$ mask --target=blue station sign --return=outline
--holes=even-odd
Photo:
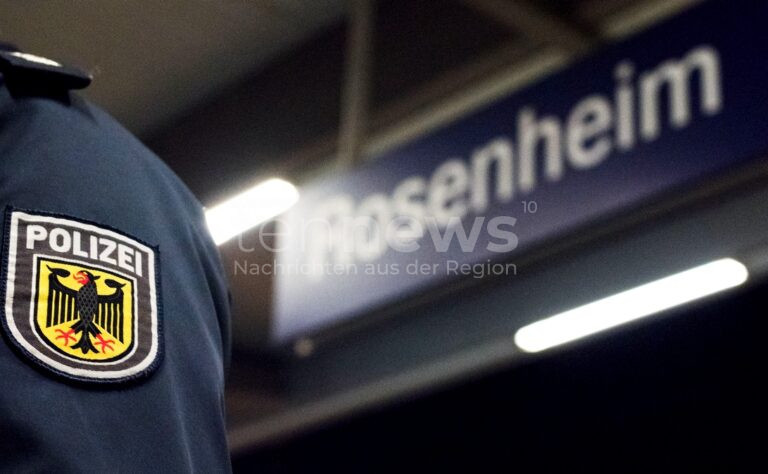
[[[768,148],[768,2],[709,1],[624,42],[610,46],[572,67],[389,152],[362,167],[303,186],[301,201],[281,220],[277,262],[272,270],[276,283],[275,339],[280,342],[362,314],[454,279],[504,274],[515,276],[515,256],[551,238],[561,236],[678,187],[760,158]]]

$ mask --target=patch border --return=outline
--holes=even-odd
[[[111,226],[65,214],[19,208],[9,205],[5,207],[3,220],[4,236],[2,246],[2,257],[0,263],[0,318],[5,336],[11,341],[13,346],[23,354],[25,359],[46,370],[69,380],[107,385],[133,381],[147,376],[156,370],[164,359],[164,347],[162,289],[160,278],[160,254],[159,247],[146,242]],[[150,284],[150,291],[154,290],[154,301],[150,301],[150,306],[154,306],[155,314],[156,334],[155,338],[156,346],[154,358],[147,366],[135,372],[119,377],[103,376],[106,371],[91,371],[81,368],[64,366],[63,370],[58,366],[65,365],[51,360],[56,366],[46,362],[44,354],[37,355],[33,353],[24,345],[24,341],[17,338],[9,325],[7,310],[7,294],[12,222],[13,216],[16,212],[36,216],[63,219],[94,227],[101,231],[111,232],[144,246],[152,252],[154,269],[152,273],[154,285]],[[82,373],[94,372],[102,376],[89,376]],[[133,369],[123,369],[119,372],[131,371]],[[145,358],[137,366],[144,362]]]

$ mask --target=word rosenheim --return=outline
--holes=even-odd
[[[417,241],[425,236],[424,223],[434,222],[443,229],[472,212],[479,217],[488,208],[491,198],[501,203],[508,202],[518,193],[530,193],[538,186],[537,162],[543,158],[543,179],[555,183],[562,179],[568,167],[574,170],[588,170],[601,164],[612,152],[629,152],[640,142],[652,142],[659,137],[664,126],[682,130],[691,123],[695,113],[707,116],[718,114],[723,108],[722,80],[719,53],[710,45],[699,45],[680,58],[665,60],[654,68],[636,74],[634,65],[627,59],[614,66],[614,88],[612,96],[596,93],[583,98],[573,105],[564,119],[554,116],[537,117],[533,107],[525,106],[517,112],[516,140],[501,135],[474,150],[469,159],[453,158],[442,162],[428,179],[415,175],[403,178],[390,194],[378,193],[370,194],[357,203],[348,195],[337,195],[320,202],[311,214],[312,221],[326,224],[317,226],[305,225],[301,233],[307,261],[314,264],[364,262],[375,261],[393,247],[390,242]],[[361,220],[370,228],[363,233],[354,228]],[[492,165],[496,170],[494,183],[490,183]]]

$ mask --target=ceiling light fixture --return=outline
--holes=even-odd
[[[299,193],[296,187],[287,181],[276,178],[272,178],[260,183],[222,203],[206,210],[206,218],[208,227],[215,243],[219,245],[249,229],[254,227],[284,212],[293,206],[299,200]]]
[[[748,279],[748,269],[735,259],[725,258],[708,263],[616,294],[538,321],[523,327],[516,332],[514,339],[517,346],[527,352],[539,352],[671,308],[742,284]]]

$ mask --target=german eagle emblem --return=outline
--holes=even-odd
[[[85,270],[80,270],[71,277],[81,286],[77,291],[63,284],[59,279],[70,277],[69,270],[47,267],[50,271],[46,321],[46,328],[74,321],[68,330],[59,328],[56,340],[66,345],[72,340],[77,340],[69,348],[78,349],[84,354],[114,351],[115,340],[104,336],[104,332],[123,344],[124,332],[123,284],[113,279],[105,279],[104,284],[113,289],[112,293],[99,296],[96,281],[101,277]],[[101,346],[96,349],[95,344]]]

